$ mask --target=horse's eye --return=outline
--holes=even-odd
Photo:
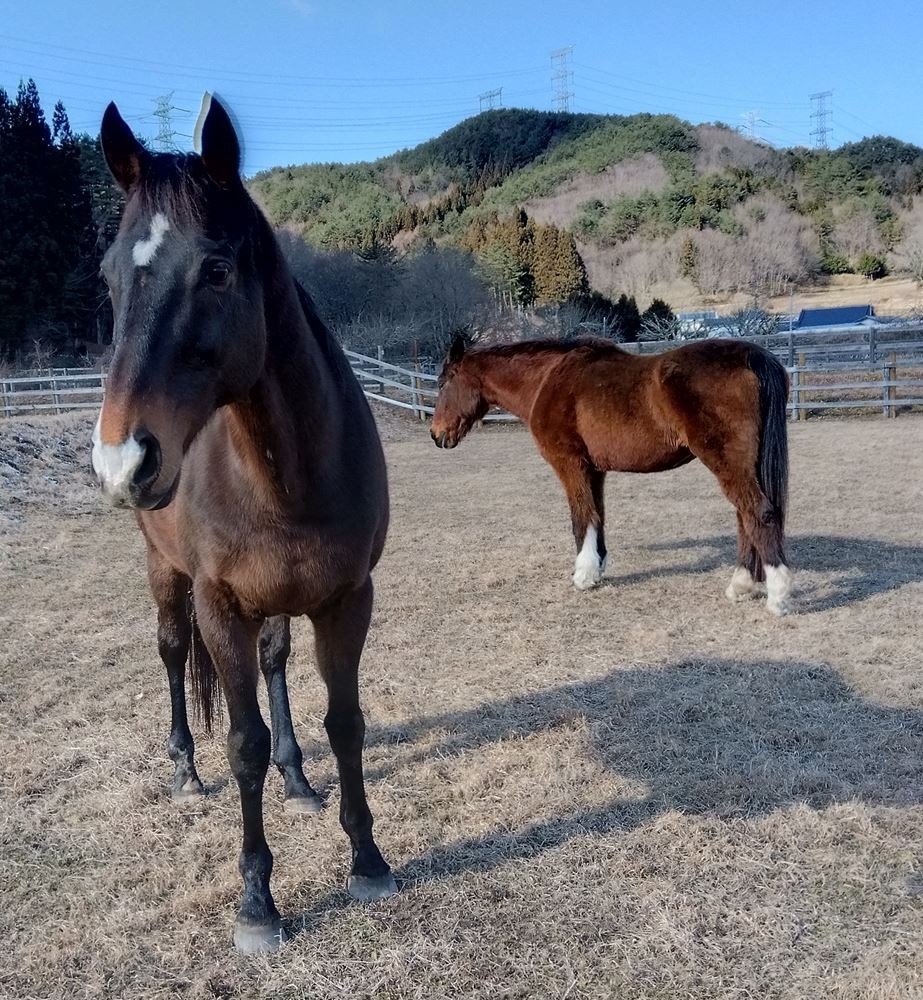
[[[206,264],[204,271],[204,276],[207,283],[213,287],[222,287],[227,281],[231,272],[231,267],[229,263],[225,261],[213,261]]]

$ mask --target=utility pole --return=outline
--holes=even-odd
[[[178,134],[172,127],[171,113],[177,111],[188,113],[185,109],[177,108],[172,104],[173,92],[157,98],[155,102],[155,108],[153,115],[159,122],[157,135],[154,140],[157,149],[164,152],[172,152],[177,150],[176,138]]]
[[[749,111],[741,115],[744,121],[742,128],[745,134],[753,141],[760,141],[756,128],[759,117],[758,112],[754,111]]]
[[[808,95],[814,107],[809,117],[817,120],[817,124],[810,134],[815,140],[815,148],[828,150],[828,135],[833,129],[826,124],[827,116],[832,113],[825,102],[833,97],[833,92],[829,90]]]
[[[569,60],[573,51],[573,45],[554,50],[551,54],[553,94],[554,110],[561,112],[570,112],[570,100],[575,96],[573,89],[573,73],[571,69]]]
[[[479,95],[480,112],[497,108],[502,107],[502,87],[487,91]]]

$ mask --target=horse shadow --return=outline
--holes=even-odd
[[[824,611],[860,602],[876,594],[889,592],[910,583],[923,582],[923,546],[893,543],[874,539],[820,535],[792,535],[788,540],[789,555],[795,575],[796,611],[801,614]],[[700,574],[726,568],[729,572],[736,562],[736,538],[720,535],[711,537],[658,543],[643,546],[649,552],[701,550],[698,559],[621,575],[617,573],[603,582],[609,586],[628,585],[679,574]],[[823,575],[823,581],[805,578],[800,572]]]
[[[894,808],[923,803],[923,710],[886,707],[855,693],[832,668],[821,664],[770,661],[688,660],[663,668],[621,669],[595,680],[561,686],[397,726],[369,729],[367,746],[394,748],[387,765],[367,774],[370,781],[400,773],[402,785],[413,785],[413,771],[424,762],[468,758],[494,743],[546,732],[581,721],[589,737],[588,751],[603,768],[646,790],[640,797],[615,798],[598,807],[567,809],[517,830],[501,827],[487,834],[436,846],[394,872],[401,885],[418,885],[467,873],[487,871],[517,859],[529,859],[582,835],[628,832],[669,811],[727,819],[760,817],[799,804],[820,810],[838,803],[857,802]],[[323,900],[299,918],[304,929],[330,908],[349,904],[347,899]]]

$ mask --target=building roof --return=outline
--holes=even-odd
[[[848,306],[810,309],[803,309],[799,314],[796,325],[800,329],[813,327],[834,326],[857,324],[874,316],[874,308],[870,305],[858,305],[856,306]]]

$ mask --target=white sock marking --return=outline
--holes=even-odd
[[[132,435],[119,445],[109,445],[102,443],[100,436],[101,414],[93,430],[92,465],[105,494],[115,504],[127,501],[129,497],[129,488],[134,474],[144,459],[144,450]]]
[[[163,213],[158,212],[152,217],[149,237],[137,241],[132,250],[132,256],[136,266],[141,267],[150,265],[163,241],[164,236],[170,229],[169,221]]]
[[[590,525],[586,532],[581,550],[576,558],[574,573],[572,578],[575,587],[580,590],[586,590],[595,587],[600,581],[604,567],[600,561],[597,549],[597,531],[595,526]]]
[[[756,584],[750,572],[746,567],[738,566],[733,573],[731,580],[725,592],[728,599],[734,602],[739,602],[753,595],[756,588]]]
[[[771,613],[780,616],[788,614],[792,609],[789,600],[792,589],[792,575],[790,569],[786,566],[782,564],[776,566],[766,566],[767,604]]]

